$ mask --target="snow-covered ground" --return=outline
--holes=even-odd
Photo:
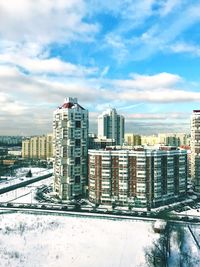
[[[64,267],[119,267],[148,267],[146,255],[146,251],[154,253],[159,246],[158,241],[161,235],[153,231],[153,222],[145,222],[134,220],[127,220],[101,219],[84,217],[80,217],[48,215],[38,215],[18,213],[9,213],[0,209],[0,266],[5,267]],[[186,225],[180,224],[178,232],[175,225],[171,225],[170,242],[171,251],[169,261],[169,267],[183,266],[184,267],[193,267],[200,266],[200,257],[198,248],[191,234]],[[193,234],[200,235],[200,225],[192,226]],[[179,265],[181,261],[182,265]]]
[[[38,176],[47,174],[53,171],[52,169],[39,168],[35,167],[30,167],[32,168],[20,168],[16,170],[16,174],[12,177],[8,176],[9,177],[3,177],[8,179],[7,180],[0,183],[0,188],[4,188],[9,186],[12,185],[20,183],[24,180],[31,179]],[[26,175],[29,170],[31,170],[32,174],[32,176],[31,178],[27,178]]]
[[[123,267],[134,266],[145,266],[145,247],[149,246],[157,235],[153,232],[152,223],[142,222],[138,221],[98,219],[79,217],[70,217],[39,215],[24,214],[18,213],[0,214],[0,228],[1,226],[0,237],[1,242],[0,251],[0,266],[4,267],[8,266],[17,267],[32,267],[36,266],[45,267],[61,267],[65,266],[74,267],[88,267],[92,266],[99,267],[114,267],[119,266]]]
[[[37,188],[38,187],[44,184],[46,185],[50,185],[52,183],[53,179],[54,178],[50,177],[49,178],[36,182],[26,186],[27,187],[22,187],[8,192],[3,194],[0,194],[0,202],[7,202],[26,203],[34,203],[39,202],[34,198]]]
[[[196,216],[200,217],[200,209],[192,209],[192,208],[189,210],[178,213],[181,215],[192,216]]]

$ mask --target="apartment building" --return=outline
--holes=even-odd
[[[159,134],[158,135],[158,143],[161,144],[171,146],[175,146],[179,147],[182,146],[186,146],[190,144],[190,142],[189,135],[184,133],[161,133]]]
[[[153,135],[145,136],[147,135],[142,135],[141,138],[141,145],[153,146],[157,144],[159,144],[158,137],[157,135]]]
[[[113,139],[98,139],[96,135],[94,134],[89,133],[88,138],[88,149],[103,149],[107,147],[108,146],[115,146],[116,144],[115,140]]]
[[[168,147],[164,147],[159,149],[144,149],[143,147],[129,150],[120,149],[122,150],[89,150],[89,169],[88,173],[89,177],[89,200],[94,203],[101,204],[108,204],[115,203],[119,205],[131,205],[137,207],[145,207],[149,209],[153,207],[157,207],[167,203],[171,203],[186,195],[187,189],[187,152],[184,150],[173,149]]]
[[[54,190],[60,199],[65,200],[69,200],[86,194],[87,188],[87,164],[88,142],[88,111],[85,109],[78,103],[77,98],[70,98],[66,98],[64,104],[57,109],[54,113],[53,118],[53,139],[54,161]]]
[[[34,136],[26,139],[22,141],[22,158],[39,159],[43,159],[45,160],[53,157],[52,139],[53,135],[52,134],[48,134],[46,135],[38,136]]]
[[[117,113],[116,109],[112,108],[109,108],[100,115],[98,117],[98,139],[107,139],[114,140],[117,146],[118,145],[123,145],[124,139],[124,120],[125,120],[123,116],[118,114]]]
[[[136,135],[131,133],[126,133],[125,136],[125,142],[124,140],[125,145],[134,146],[142,145],[141,144],[141,137],[140,135]]]
[[[0,136],[0,145],[15,145],[13,146],[17,145],[21,145],[22,143],[22,136]]]
[[[195,191],[200,192],[200,110],[193,110],[193,112],[191,118],[191,161],[191,177],[194,184]]]

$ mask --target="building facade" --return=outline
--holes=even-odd
[[[64,104],[60,107],[54,112],[53,125],[53,140],[54,162],[54,190],[57,194],[60,199],[65,200],[69,200],[81,196],[86,193],[87,187],[87,160],[88,146],[87,148],[88,140],[88,111],[78,104],[77,99],[69,97],[70,98],[66,98]]]
[[[116,144],[115,140],[113,139],[98,139],[96,135],[94,134],[89,134],[88,137],[88,149],[104,149],[108,146],[115,146]]]
[[[0,145],[15,145],[13,146],[17,145],[21,145],[22,143],[22,136],[0,136]]]
[[[52,134],[48,134],[46,135],[38,136],[34,136],[23,140],[22,143],[22,158],[37,159],[45,159],[43,160],[49,159],[53,157],[53,153]]]
[[[89,150],[89,200],[94,203],[101,204],[110,204],[115,203],[119,205],[131,205],[137,207],[144,207],[148,208],[160,206],[167,203],[171,203],[186,195],[187,189],[187,152],[183,150],[171,150],[165,147],[164,149],[147,149],[139,148],[135,150]]]
[[[136,135],[131,133],[126,133],[125,136],[125,145],[134,146],[142,145],[141,144],[141,137],[140,135]]]
[[[163,134],[158,134],[158,140],[159,144],[161,144],[169,146],[174,146],[178,147],[182,146],[186,146],[190,144],[189,139],[189,135],[184,133],[161,133]]]
[[[147,135],[142,135],[141,138],[141,145],[153,146],[157,144],[159,144],[158,137],[157,135],[153,135],[145,136]]]
[[[118,115],[116,111],[116,109],[112,109],[110,108],[104,112],[99,116],[98,117],[98,139],[111,139],[115,141],[116,145],[123,145],[124,139],[124,118],[122,115]]]
[[[191,177],[194,184],[195,191],[200,192],[200,110],[193,110],[193,113],[191,117],[191,139],[190,143],[191,149]]]

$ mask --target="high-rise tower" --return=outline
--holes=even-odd
[[[191,177],[193,181],[195,189],[195,191],[200,192],[200,110],[193,110],[193,113],[191,117]]]
[[[124,118],[122,115],[118,115],[115,108],[112,109],[110,108],[102,113],[102,114],[98,116],[98,138],[101,139],[101,138],[114,139],[116,143],[116,145],[122,145],[124,141]]]
[[[60,199],[65,200],[69,200],[74,198],[78,196],[82,196],[85,192],[87,183],[87,157],[88,119],[88,111],[78,104],[77,98],[66,98],[64,104],[60,107],[54,112],[53,125],[53,131],[54,163],[54,190],[58,195]]]

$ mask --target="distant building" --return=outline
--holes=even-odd
[[[108,146],[115,146],[116,144],[115,140],[113,139],[98,139],[96,135],[94,134],[89,134],[88,137],[88,149],[104,149]]]
[[[11,155],[17,157],[21,157],[22,156],[22,152],[21,149],[12,150],[14,149],[10,150],[8,150],[8,155]]]
[[[47,134],[46,139],[46,155],[47,159],[49,159],[53,157],[53,134]]]
[[[141,137],[141,143],[142,145],[146,145],[153,146],[158,144],[159,145],[174,146],[178,147],[182,146],[186,146],[190,144],[190,139],[188,134],[182,133],[160,133],[157,135],[151,135],[147,136],[143,135]]]
[[[147,136],[143,135],[141,137],[141,145],[153,146],[157,144],[159,144],[158,137],[157,135],[151,135]]]
[[[148,208],[157,207],[169,203],[175,202],[180,198],[185,196],[187,191],[187,152],[183,150],[179,150],[175,148],[165,147],[158,149],[143,149],[142,147],[134,150],[89,150],[89,200],[94,203],[101,204],[108,204],[115,203],[119,205],[131,205],[137,207],[144,207]]]
[[[22,143],[22,136],[0,136],[0,145],[21,145]]]
[[[6,156],[8,153],[8,149],[4,147],[0,147],[0,158],[2,156]]]
[[[126,133],[125,136],[125,145],[136,146],[141,145],[141,137],[140,135],[136,135],[131,133]]]
[[[186,146],[190,144],[189,141],[189,135],[184,133],[161,133],[163,134],[158,134],[158,143],[161,144],[169,146],[174,146],[178,147],[182,146]]]
[[[22,158],[37,159],[43,159],[45,160],[53,157],[53,150],[52,145],[53,147],[52,140],[52,134],[46,134],[48,135],[38,136],[34,136],[26,139],[22,141]]]
[[[102,113],[102,114],[98,116],[98,139],[110,139],[115,140],[117,146],[118,145],[122,145],[124,141],[124,118],[122,115],[118,115],[116,111],[116,109],[112,108],[113,109],[110,108]]]
[[[60,199],[65,200],[70,200],[83,195],[86,194],[87,186],[87,174],[88,132],[88,111],[81,106],[77,103],[77,98],[72,98],[70,97],[65,100],[64,104],[57,109],[54,113],[53,126],[53,137],[54,159],[54,190],[57,194]]]
[[[191,118],[191,177],[194,184],[195,190],[195,191],[200,192],[200,110],[193,110],[193,112]]]

